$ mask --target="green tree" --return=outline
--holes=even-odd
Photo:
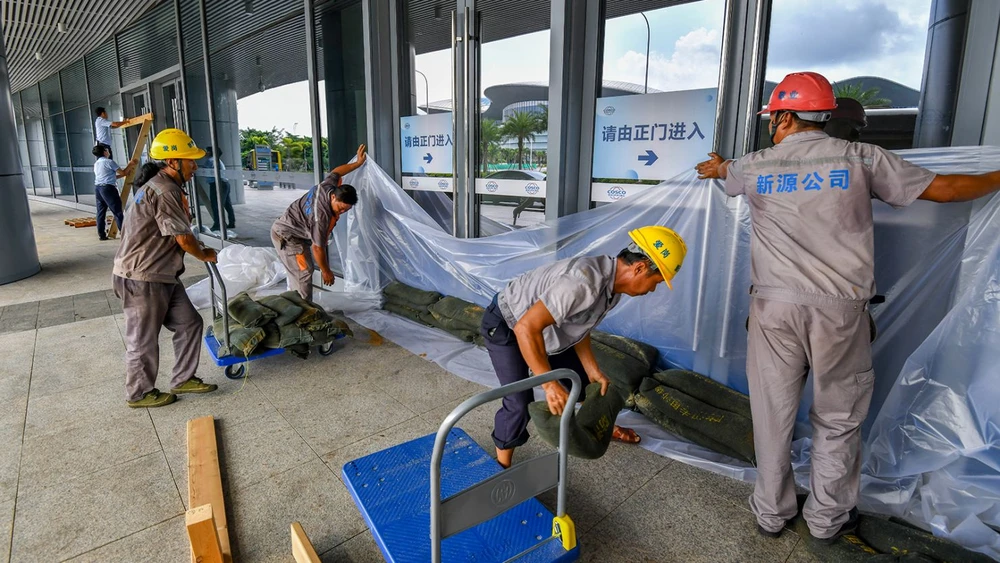
[[[540,110],[535,114],[538,122],[537,131],[539,133],[548,131],[549,112],[549,108],[547,103],[542,105]]]
[[[479,135],[480,143],[480,161],[482,165],[482,173],[484,176],[489,173],[489,163],[496,154],[499,147],[505,136],[503,131],[496,121],[484,118],[481,122]]]
[[[834,84],[834,92],[836,97],[850,98],[859,102],[863,107],[868,108],[888,107],[892,104],[890,99],[879,96],[880,89],[876,87],[866,89],[861,81],[856,83],[838,84]]]
[[[537,116],[534,112],[516,112],[503,123],[502,129],[506,137],[510,139],[516,139],[518,144],[517,157],[518,169],[523,169],[524,157],[524,147],[525,141],[533,141],[538,130],[539,122]]]

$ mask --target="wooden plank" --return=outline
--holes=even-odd
[[[126,119],[121,127],[125,128],[130,127],[136,125],[141,125],[148,121],[152,121],[153,117],[152,113],[147,113],[142,115]]]
[[[297,563],[320,563],[320,560],[313,546],[299,522],[293,522],[291,526],[292,555]]]
[[[187,421],[188,471],[189,506],[198,507],[207,504],[211,505],[220,545],[225,563],[231,563],[232,559],[219,462],[218,450],[214,420],[211,415]]]
[[[144,114],[144,119],[132,156],[132,160],[138,161],[141,156],[149,134],[152,122],[152,114]],[[121,199],[123,207],[127,203],[131,188],[132,183],[138,167],[138,164],[125,176],[121,193]],[[118,231],[117,224],[113,222],[107,233],[109,238],[116,238]]]
[[[193,560],[197,563],[223,563],[224,561],[215,520],[213,516],[212,506],[209,504],[190,509],[186,513],[186,526],[191,548]]]

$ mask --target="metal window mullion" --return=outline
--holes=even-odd
[[[206,84],[206,93],[208,100],[208,113],[210,134],[213,150],[213,172],[215,180],[215,187],[217,198],[217,209],[223,246],[228,242],[221,190],[218,148],[219,150],[214,107],[214,94],[210,64],[210,59],[207,23],[206,0],[198,0],[200,21],[203,62]]]
[[[325,173],[323,165],[322,136],[319,102],[318,81],[318,70],[316,52],[316,39],[314,15],[314,8],[311,0],[304,0],[304,9],[306,32],[306,51],[308,84],[310,107],[310,120],[312,131],[314,178],[316,185],[321,182]]]

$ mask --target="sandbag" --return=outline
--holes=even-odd
[[[295,323],[305,310],[291,301],[279,295],[268,296],[258,299],[259,303],[279,314],[273,321],[277,326],[284,326],[290,324]]]
[[[451,331],[454,330],[477,333],[479,330],[479,326],[471,327],[462,320],[444,316],[430,309],[428,315],[432,325],[442,329]]]
[[[286,351],[290,354],[304,360],[307,359],[310,353],[310,346],[307,344],[294,344],[286,347]]]
[[[466,330],[477,331],[481,325],[485,309],[479,306],[455,297],[446,296],[428,307],[431,313],[441,317],[450,319],[463,325]]]
[[[749,397],[705,376],[691,371],[674,369],[652,374],[652,378],[662,384],[682,392],[689,396],[716,408],[737,414],[752,421]]]
[[[601,396],[601,384],[593,382],[586,387],[584,402],[577,412],[573,414],[569,424],[568,455],[585,459],[597,459],[604,455],[610,443],[615,421],[623,405],[620,393],[614,392],[610,387],[605,395]],[[538,434],[545,442],[554,447],[558,447],[561,416],[551,414],[546,401],[538,401],[529,404],[528,408],[530,417],[534,421]]]
[[[648,398],[640,393],[635,393],[631,397],[636,409],[647,418],[672,434],[709,449],[736,459],[740,459],[741,455],[724,444],[715,440],[711,437],[689,427],[677,423],[663,412]]]
[[[278,325],[272,322],[261,327],[265,334],[263,339],[260,344],[260,347],[264,348],[273,349],[281,348],[281,340],[280,329]]]
[[[279,295],[301,308],[303,311],[294,323],[300,326],[307,325],[318,320],[324,320],[326,312],[318,305],[304,299],[295,291],[289,291]]]
[[[655,368],[659,355],[658,349],[648,344],[628,338],[595,330],[590,333],[592,341],[596,341],[628,355],[644,364],[651,371]]]
[[[447,332],[465,342],[473,342],[478,333],[465,328],[460,324],[446,322],[442,322],[430,312],[421,312],[419,315],[421,323]]]
[[[383,291],[384,295],[392,301],[410,303],[417,306],[426,307],[440,300],[442,296],[439,292],[422,290],[394,281],[387,286]]]
[[[631,356],[599,342],[591,340],[591,346],[599,367],[604,374],[610,379],[618,393],[625,399],[632,393],[638,391],[643,379],[649,376],[651,371],[649,366]]]
[[[651,378],[646,378],[640,386],[640,395],[649,401],[653,408],[665,418],[673,422],[673,427],[679,426],[695,431],[680,435],[700,445],[752,463],[755,461],[752,424],[750,420],[740,415],[719,409],[698,400],[680,391],[666,386]],[[705,437],[710,437],[708,442],[701,442]],[[643,406],[637,401],[641,411]],[[719,449],[719,444],[725,448]]]
[[[874,516],[861,515],[857,535],[867,544],[879,552],[897,554],[918,553],[944,563],[968,562],[973,563],[988,563],[992,560],[988,556],[970,551],[954,543],[910,526]]]
[[[221,316],[213,322],[212,330],[220,344],[219,356],[229,356],[248,357],[254,353],[264,338],[265,334],[262,328],[247,328],[234,321],[229,322],[229,347],[225,343],[223,322]]]
[[[256,302],[250,298],[248,294],[244,292],[239,294],[229,302],[228,309],[230,317],[246,328],[257,328],[275,319],[278,315],[276,312]]]
[[[384,310],[385,310],[413,321],[422,324],[427,324],[421,314],[426,314],[412,308],[390,302],[386,302],[383,306]]]
[[[348,334],[353,337],[353,333],[344,321],[336,320],[326,324],[327,325],[320,329],[315,331],[309,331],[313,339],[313,345],[324,345],[334,341],[343,335]]]
[[[293,324],[279,327],[280,335],[280,348],[286,348],[300,344],[309,345],[313,344],[313,338],[311,333],[303,328]]]

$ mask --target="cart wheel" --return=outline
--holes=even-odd
[[[225,376],[230,379],[236,380],[243,379],[245,375],[245,364],[236,364],[225,367]]]
[[[326,344],[321,345],[318,349],[319,353],[323,356],[327,356],[331,355],[334,351],[334,344],[335,343],[331,342]]]

